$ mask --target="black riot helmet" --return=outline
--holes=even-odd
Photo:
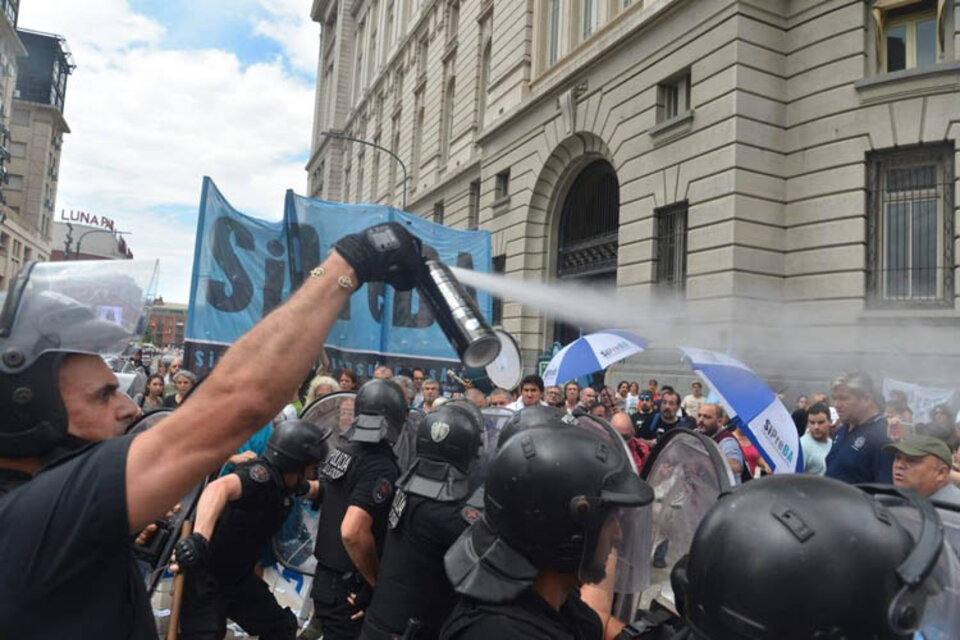
[[[332,431],[327,427],[321,427],[307,421],[298,419],[289,419],[280,423],[274,430],[267,444],[267,448],[262,457],[282,471],[294,473],[302,471],[309,464],[325,461],[331,449],[329,441]]]
[[[410,468],[399,481],[398,485],[409,493],[441,501],[453,501],[465,498],[470,490],[470,473],[474,464],[478,460],[483,440],[483,419],[478,408],[471,401],[455,400],[443,404],[428,412],[416,429],[416,458]]]
[[[99,356],[118,355],[143,328],[143,311],[146,302],[151,299],[156,282],[156,263],[151,261],[28,262],[11,282],[0,312],[0,419],[0,456],[17,457],[37,456],[48,457],[85,443],[67,433],[68,417],[59,388],[58,373],[63,359],[73,354]]]
[[[642,525],[640,508],[653,502],[652,490],[637,476],[621,437],[600,423],[564,423],[557,412],[542,414],[545,421],[541,426],[530,426],[506,440],[488,469],[483,515],[450,549],[444,559],[448,576],[458,593],[489,602],[510,601],[531,584],[542,568],[577,575],[582,582],[595,583],[604,580],[611,554],[616,554],[618,570],[639,579],[643,562],[649,562],[650,549],[633,543]]]
[[[567,423],[565,419],[565,412],[553,407],[542,405],[533,405],[522,408],[514,413],[503,425],[500,430],[496,446],[498,451],[513,435],[529,428],[543,426],[562,426]]]
[[[349,442],[375,443],[385,440],[391,444],[395,443],[404,426],[409,409],[408,403],[401,387],[392,381],[384,379],[371,379],[362,385],[356,395],[353,420],[343,437]]]
[[[671,578],[679,610],[698,639],[710,640],[891,639],[911,639],[921,620],[926,597],[924,582],[938,560],[943,541],[942,526],[934,508],[909,490],[901,492],[921,512],[924,524],[916,542],[886,506],[860,489],[829,478],[799,474],[769,477],[749,483],[721,497],[699,524],[688,555],[675,566]]]

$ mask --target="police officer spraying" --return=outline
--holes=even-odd
[[[136,405],[119,391],[117,379],[98,354],[115,353],[133,336],[155,272],[136,262],[28,264],[11,284],[0,315],[0,516],[0,547],[4,553],[0,572],[0,638],[156,638],[156,632],[146,593],[130,549],[129,536],[162,516],[201,479],[218,468],[237,447],[281,410],[319,355],[326,336],[352,292],[365,281],[384,281],[403,291],[413,287],[423,268],[419,242],[399,224],[389,223],[340,239],[335,250],[286,303],[272,312],[227,351],[210,376],[178,410],[138,436],[118,437],[135,417]]]
[[[586,584],[615,584],[628,593],[640,585],[627,585],[619,579],[640,575],[640,562],[649,562],[649,549],[642,550],[632,542],[639,532],[641,506],[651,503],[654,493],[636,474],[619,434],[602,427],[563,423],[560,413],[537,413],[545,418],[540,426],[530,425],[507,439],[490,466],[486,484],[483,516],[450,548],[445,559],[447,574],[461,598],[441,632],[444,640],[517,639],[553,639],[596,640],[617,635],[623,627],[606,617],[606,622],[580,598],[580,587]]]
[[[186,586],[181,615],[180,640],[218,640],[224,637],[227,617],[237,622],[247,632],[264,640],[294,640],[297,629],[296,616],[287,608],[281,608],[265,583],[254,571],[262,550],[290,513],[294,496],[312,499],[319,493],[319,482],[306,480],[306,472],[328,456],[331,431],[294,418],[279,424],[268,441],[266,452],[258,459],[240,464],[230,473],[209,484],[204,490],[198,504],[194,529],[191,535],[177,543],[175,550],[177,566],[186,573]]]
[[[362,386],[356,395],[353,421],[341,438],[341,443],[321,467],[321,479],[324,485],[322,507],[315,550],[317,565],[311,592],[315,608],[315,618],[300,638],[317,637],[318,626],[326,640],[354,640],[362,627],[362,613],[369,603],[378,577],[389,511],[399,470],[392,448],[407,418],[408,404],[401,387],[390,380],[372,379]]]
[[[454,400],[432,410],[420,424],[416,434],[416,457],[410,469],[400,479],[390,512],[386,546],[372,602],[365,613],[361,640],[394,640],[415,627],[417,640],[437,640],[443,622],[455,605],[457,596],[444,571],[444,554],[466,527],[477,519],[479,512],[464,505],[471,490],[471,474],[478,461],[483,435],[483,419],[475,405],[466,400]]]

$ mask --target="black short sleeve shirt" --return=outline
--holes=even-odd
[[[531,589],[527,589],[512,602],[500,604],[488,604],[466,598],[461,599],[448,620],[440,636],[444,640],[602,640],[604,631],[601,619],[580,597],[576,590],[569,595],[559,611],[555,610]]]
[[[360,507],[369,513],[376,519],[381,519],[385,522],[393,496],[395,484],[399,474],[398,467],[392,456],[382,452],[379,451],[363,456],[356,463],[357,467],[350,477],[355,481],[350,489],[349,505]]]
[[[0,548],[3,552],[0,567],[0,638],[95,638],[107,640],[115,638],[157,638],[157,634],[142,579],[130,551],[130,540],[125,491],[126,459],[132,437],[121,437],[101,443],[72,459],[43,472],[0,499]]]

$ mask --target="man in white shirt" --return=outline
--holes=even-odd
[[[692,393],[684,397],[682,404],[683,411],[688,417],[695,418],[698,416],[700,408],[707,400],[703,395],[702,383],[698,381],[694,381],[691,386]]]
[[[807,428],[800,440],[804,463],[804,473],[824,475],[826,468],[825,460],[832,446],[832,441],[830,435],[831,421],[829,408],[820,402],[810,407],[807,411]]]
[[[530,374],[521,380],[520,393],[520,397],[512,404],[508,407],[514,410],[519,410],[525,407],[531,406],[539,404],[546,405],[542,400],[544,388],[544,383],[541,377],[536,374]]]

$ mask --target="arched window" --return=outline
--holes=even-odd
[[[481,58],[480,73],[480,79],[478,89],[478,99],[477,103],[478,115],[477,114],[478,129],[482,129],[484,125],[484,120],[487,101],[487,96],[490,74],[492,47],[492,40],[488,38],[483,50]]]
[[[562,279],[616,274],[619,216],[619,183],[614,168],[605,160],[596,160],[585,167],[575,179],[568,192],[562,208],[559,231],[559,251],[557,265],[557,276]]]
[[[443,119],[441,125],[441,148],[444,161],[449,157],[450,147],[453,138],[454,108],[455,78],[451,77],[447,83],[444,97],[443,114]]]
[[[561,210],[558,235],[557,278],[563,280],[578,280],[606,285],[615,285],[618,249],[619,208],[619,182],[614,168],[605,160],[600,159],[592,162],[582,169],[568,191]],[[581,328],[558,321],[554,323],[553,340],[564,346],[581,335]]]

